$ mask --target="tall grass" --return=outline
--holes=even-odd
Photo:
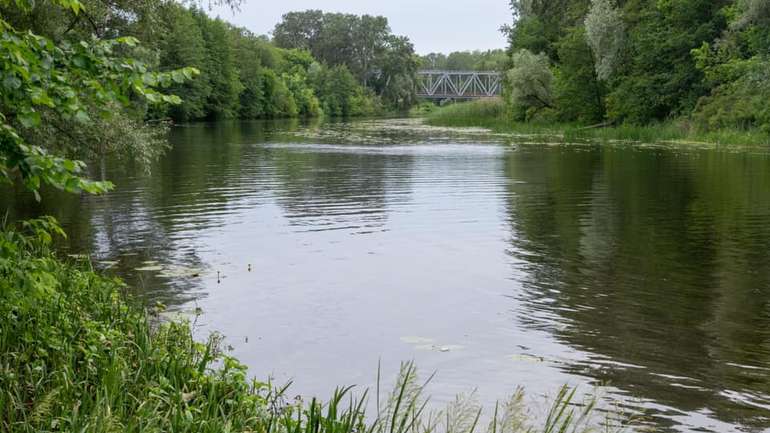
[[[467,126],[490,127],[500,122],[505,121],[505,104],[501,98],[485,98],[468,102],[452,103],[438,108],[427,114],[426,120],[428,124],[439,126]]]
[[[645,143],[674,142],[700,144],[737,145],[770,145],[770,135],[757,129],[702,131],[686,121],[671,121],[642,126],[628,125],[597,127],[589,127],[572,123],[553,123],[519,122],[513,121],[506,111],[505,103],[499,98],[491,98],[451,104],[433,110],[424,115],[426,124],[437,126],[462,127],[481,127],[488,128],[495,132],[517,135],[547,135],[551,141],[561,141],[568,142],[592,140],[597,141],[623,141]]]
[[[403,363],[393,391],[382,397],[379,368],[374,412],[368,411],[368,391],[354,397],[352,387],[338,388],[325,403],[314,398],[308,403],[286,399],[286,387],[276,388],[271,384],[248,379],[246,367],[220,350],[221,339],[214,336],[204,343],[194,341],[189,323],[159,321],[155,310],[145,310],[127,300],[122,282],[96,274],[87,263],[60,261],[51,250],[53,235],[64,235],[53,220],[45,219],[26,222],[20,229],[0,231],[0,432],[187,432],[342,433],[472,433],[479,431],[482,410],[472,397],[459,397],[443,411],[429,411],[425,387],[430,380],[419,382],[414,363]],[[595,399],[578,403],[574,389],[562,387],[543,421],[530,418],[520,389],[506,402],[495,407],[487,433],[615,431],[623,429],[624,421],[595,417]]]

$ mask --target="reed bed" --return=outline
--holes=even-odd
[[[700,130],[685,120],[663,122],[643,126],[626,124],[614,125],[583,125],[572,123],[517,122],[511,119],[504,102],[500,97],[448,104],[425,113],[423,116],[427,125],[453,127],[483,127],[499,133],[509,133],[515,135],[545,135],[552,137],[552,141],[572,142],[589,140],[602,142],[609,141],[622,141],[642,143],[655,143],[668,142],[686,144],[737,145],[742,146],[770,145],[770,135],[757,129],[734,130],[724,129],[709,131]]]

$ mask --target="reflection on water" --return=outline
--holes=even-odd
[[[545,137],[509,142],[505,136],[422,127],[410,119],[347,124],[225,123],[179,127],[172,132],[173,150],[148,174],[135,167],[107,162],[106,174],[119,188],[104,197],[74,197],[48,192],[40,205],[20,189],[0,193],[13,219],[44,213],[57,215],[71,235],[67,246],[72,252],[88,251],[130,282],[146,299],[162,301],[181,311],[202,307],[201,332],[220,330],[255,375],[296,380],[295,392],[326,395],[336,384],[372,384],[378,360],[388,367],[413,357],[424,371],[438,370],[432,389],[439,401],[477,386],[483,398],[500,398],[522,384],[534,395],[551,392],[562,384],[609,384],[608,398],[622,398],[631,410],[644,409],[658,425],[676,430],[757,431],[770,427],[770,160],[767,151],[651,146],[536,143]]]

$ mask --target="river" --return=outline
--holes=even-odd
[[[45,192],[41,204],[20,189],[1,193],[11,219],[50,213],[61,220],[69,234],[68,254],[90,253],[97,266],[126,279],[141,298],[165,303],[173,313],[194,314],[197,333],[222,332],[233,352],[257,378],[272,377],[277,384],[293,378],[292,394],[327,396],[339,385],[373,386],[380,362],[386,377],[391,379],[401,361],[414,359],[424,377],[437,372],[428,390],[437,403],[474,389],[487,406],[522,385],[534,401],[567,383],[589,391],[602,384],[602,396],[670,431],[762,431],[770,427],[770,150],[688,144],[568,143],[546,136],[515,137],[474,130],[428,128],[415,120],[395,119],[345,123],[225,122],[177,127],[171,132],[172,149],[148,173],[126,162],[106,161],[102,173],[117,185],[116,190],[98,198]]]

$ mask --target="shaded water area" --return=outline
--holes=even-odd
[[[429,390],[437,402],[476,388],[486,406],[523,385],[533,399],[568,383],[588,390],[605,383],[604,396],[650,416],[650,423],[675,431],[762,431],[770,427],[770,152],[766,149],[738,149],[688,145],[550,144],[547,137],[517,138],[474,130],[463,131],[423,127],[411,119],[313,125],[256,122],[190,125],[172,130],[173,147],[149,175],[130,165],[107,161],[102,171],[118,188],[103,197],[76,197],[47,192],[39,205],[22,190],[0,193],[12,219],[51,213],[63,222],[70,236],[69,253],[90,253],[99,266],[125,278],[148,302],[161,301],[180,313],[201,308],[197,332],[219,331],[256,378],[295,379],[292,393],[327,397],[336,385],[373,386],[379,360],[390,375],[402,360],[414,359],[423,373],[438,372]]]

